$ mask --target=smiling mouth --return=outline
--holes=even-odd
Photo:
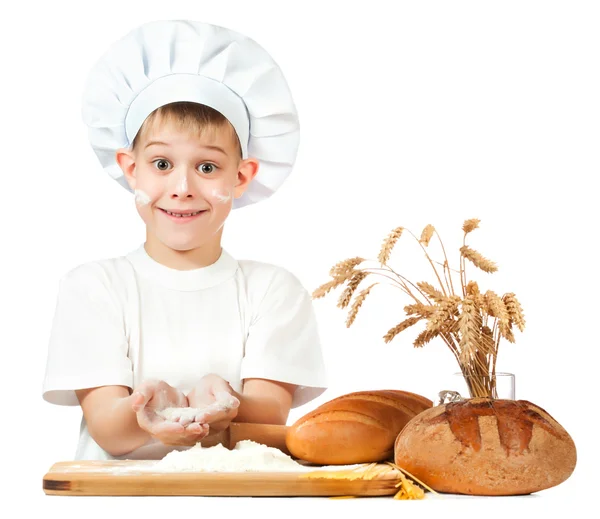
[[[192,212],[175,212],[169,211],[165,209],[159,208],[160,210],[169,215],[173,217],[180,218],[192,217],[201,214],[205,212],[207,210],[203,210]]]

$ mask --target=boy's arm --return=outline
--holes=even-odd
[[[232,421],[285,425],[287,421],[296,385],[264,379],[253,378],[244,380],[242,394],[239,395],[240,403],[237,415]]]
[[[160,440],[164,445],[193,446],[210,432],[208,425],[197,423],[188,423],[182,420],[175,422],[167,420],[158,415],[156,411],[170,407],[186,407],[188,403],[186,396],[179,390],[160,380],[144,381],[130,396],[128,387],[122,386],[104,386],[90,389],[76,390],[90,434],[99,446],[113,456],[121,456],[143,446],[151,439]]]
[[[100,447],[113,456],[121,456],[142,446],[150,440],[151,435],[139,426],[136,415],[132,407],[135,397],[131,395],[129,388],[122,386],[105,386],[101,387],[77,390],[76,394],[80,402],[90,435]]]
[[[200,422],[210,424],[211,434],[216,433],[228,427],[231,421],[281,425],[285,425],[289,414],[296,385],[264,379],[253,378],[245,379],[242,393],[235,392],[229,383],[217,374],[209,374],[202,377],[196,387],[187,395],[189,407],[204,409],[194,419]],[[228,401],[227,394],[235,397],[233,404]],[[214,405],[220,403],[224,405]]]

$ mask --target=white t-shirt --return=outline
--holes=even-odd
[[[261,262],[235,259],[223,249],[220,258],[213,264],[203,268],[181,271],[164,266],[150,257],[143,245],[124,256],[85,263],[74,268],[61,278],[49,345],[43,396],[47,402],[62,405],[80,405],[74,390],[109,385],[122,385],[133,389],[146,379],[163,380],[187,394],[204,374],[216,373],[230,383],[234,390],[241,392],[243,379],[264,378],[298,385],[291,406],[297,407],[317,397],[326,390],[326,377],[317,324],[310,295],[295,276],[282,267]],[[98,445],[89,434],[83,417],[75,459],[115,459]],[[119,458],[122,459],[160,459],[173,448],[154,441]]]

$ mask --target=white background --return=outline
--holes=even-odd
[[[597,2],[568,1],[440,2],[354,2],[111,1],[94,2],[22,2],[1,8],[2,145],[2,324],[1,329],[3,489],[18,505],[47,515],[103,517],[120,513],[142,517],[228,513],[233,509],[248,513],[399,514],[452,515],[477,512],[492,514],[580,509],[592,496],[592,482],[597,480],[593,420],[598,396],[598,277],[597,256],[600,113],[600,15]],[[310,291],[328,280],[328,269],[339,260],[358,255],[376,259],[382,239],[396,226],[405,226],[418,235],[427,223],[435,225],[455,263],[464,218],[481,218],[481,227],[470,236],[471,246],[498,263],[500,270],[491,275],[469,271],[485,290],[514,291],[522,302],[528,325],[515,344],[502,344],[497,368],[517,374],[517,397],[539,404],[572,434],[578,449],[578,465],[571,479],[558,487],[524,498],[450,498],[405,504],[387,498],[338,501],[319,499],[56,498],[43,495],[41,479],[52,463],[74,456],[81,410],[52,406],[41,399],[47,345],[60,276],[82,262],[125,254],[144,240],[144,225],[135,210],[133,197],[103,173],[89,145],[79,110],[84,77],[109,44],[146,20],[184,18],[222,25],[246,34],[266,48],[280,65],[290,85],[300,116],[303,138],[292,177],[269,201],[231,213],[222,243],[234,256],[278,263],[294,272]],[[315,301],[331,384],[322,398],[291,413],[290,423],[320,403],[347,392],[364,389],[398,388],[434,397],[457,366],[442,342],[415,350],[410,330],[385,345],[381,336],[402,319],[402,307],[410,301],[388,286],[377,286],[365,302],[353,327],[345,329],[345,312],[335,307],[337,293]],[[424,258],[415,243],[402,237],[390,263],[415,282],[426,278]]]

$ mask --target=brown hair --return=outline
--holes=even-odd
[[[199,137],[206,132],[215,132],[218,130],[225,129],[229,132],[241,159],[242,153],[240,143],[234,128],[225,116],[216,110],[206,105],[193,102],[181,101],[167,104],[158,108],[148,115],[132,142],[130,150],[134,151],[139,144],[139,142],[154,126],[157,119],[161,119],[161,122],[174,124],[178,131],[185,131],[190,132]]]

